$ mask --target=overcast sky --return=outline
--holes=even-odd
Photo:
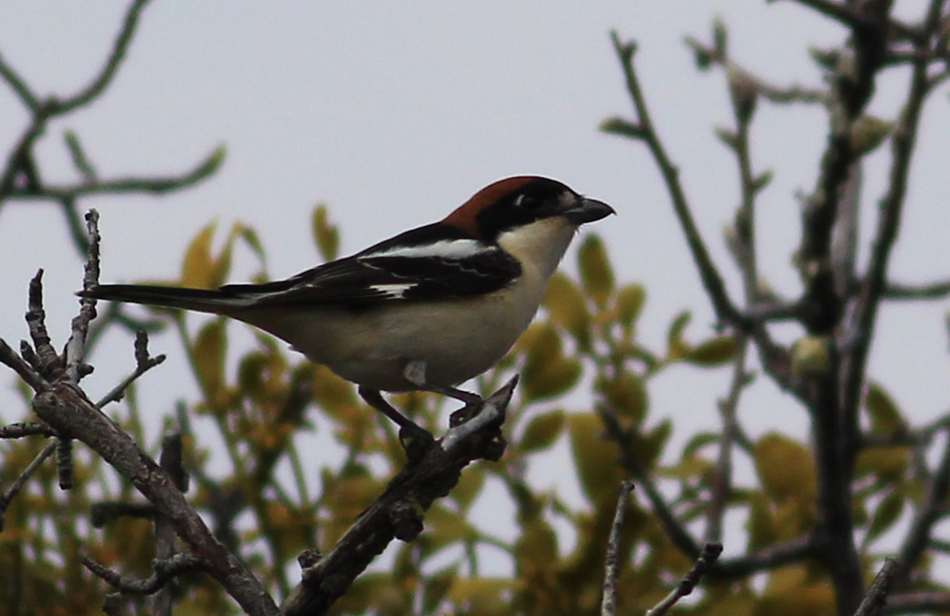
[[[705,236],[736,294],[739,287],[720,238],[738,198],[735,164],[711,128],[732,123],[722,73],[698,73],[682,37],[688,33],[706,41],[716,14],[730,26],[730,49],[735,58],[774,83],[818,86],[821,78],[805,50],[839,44],[845,31],[793,3],[732,0],[357,3],[301,2],[194,2],[158,0],[146,10],[127,61],[106,96],[91,108],[51,125],[40,149],[40,167],[46,182],[75,180],[62,143],[63,130],[75,129],[102,178],[182,172],[223,143],[228,155],[220,173],[196,189],[160,198],[87,199],[80,206],[100,209],[104,282],[177,278],[184,248],[199,228],[214,220],[222,231],[238,220],[257,229],[267,251],[270,276],[286,277],[317,263],[308,221],[314,203],[325,202],[341,228],[345,254],[402,230],[436,220],[491,180],[518,174],[547,174],[614,206],[619,215],[590,227],[605,238],[621,281],[645,283],[649,299],[641,331],[647,343],[660,346],[675,311],[693,310],[692,340],[710,335],[712,315],[656,170],[641,145],[597,132],[598,123],[610,115],[630,116],[631,106],[609,38],[611,28],[639,43],[637,63],[659,130],[675,160]],[[126,7],[120,2],[43,2],[8,0],[0,4],[0,53],[41,94],[71,94],[99,69]],[[796,192],[813,188],[826,120],[818,109],[778,109],[761,104],[752,140],[756,170],[774,169],[776,179],[760,200],[761,267],[771,285],[790,297],[801,288],[790,260],[800,231]],[[22,319],[28,281],[39,267],[46,269],[48,325],[61,344],[77,306],[71,295],[81,284],[81,264],[72,250],[61,216],[50,206],[16,202],[0,212],[0,336],[14,343],[27,333]],[[900,241],[893,258],[893,278],[917,283],[950,275],[946,170],[950,146],[946,96],[933,99],[927,111]],[[886,308],[870,366],[903,405],[924,419],[947,409],[948,342],[942,319],[949,305],[944,301],[920,309]],[[709,376],[683,367],[652,387],[652,417],[689,418],[691,427],[717,425],[716,398],[724,393],[725,373]],[[768,386],[745,398],[740,414],[756,435],[776,427],[804,435],[804,416],[797,406]],[[102,393],[131,367],[131,344],[116,337],[103,348],[88,389]],[[184,368],[170,365],[141,385],[154,412],[166,412],[177,397],[196,392],[186,381],[181,392],[161,385]],[[884,151],[868,164],[862,225],[866,245],[888,158]],[[7,151],[24,126],[26,115],[8,90],[0,89],[0,141]],[[871,109],[886,118],[894,116],[906,82],[899,76],[883,81]],[[231,275],[244,281],[257,270],[246,254]],[[898,10],[909,19],[920,12],[923,1],[902,1]],[[174,352],[178,342],[170,337],[153,343],[153,352]],[[3,419],[10,419],[9,396],[1,396]],[[786,343],[800,333],[789,327]],[[573,252],[564,263],[573,270]]]

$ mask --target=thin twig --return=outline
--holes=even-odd
[[[634,488],[634,482],[624,481],[621,486],[614,518],[608,540],[601,610],[601,616],[615,616],[617,606],[617,583],[620,571],[619,557],[622,526],[629,503],[630,494]]]
[[[90,323],[96,316],[96,299],[84,297],[80,299],[80,312],[71,322],[71,333],[65,348],[66,377],[72,384],[78,384],[81,379],[92,371],[91,367],[85,364],[86,344]],[[84,270],[83,289],[88,290],[98,285],[100,270],[100,236],[98,228],[99,216],[97,210],[91,208],[85,217],[86,221],[89,252]]]
[[[50,437],[55,434],[51,428],[43,422],[29,421],[31,422],[19,422],[0,427],[0,439],[15,439],[38,435]]]
[[[15,92],[22,102],[30,111],[35,112],[39,105],[38,98],[31,90],[25,81],[13,67],[8,64],[0,53],[0,76],[11,88]]]
[[[52,441],[46,445],[20,474],[7,490],[0,497],[0,533],[3,529],[3,517],[6,510],[9,505],[22,488],[25,483],[46,459],[51,456],[56,449],[57,445],[56,441]]]
[[[692,558],[697,558],[701,551],[698,543],[676,516],[649,474],[643,466],[637,453],[633,435],[622,427],[614,411],[603,404],[598,404],[596,409],[604,424],[608,438],[616,442],[620,448],[622,465],[640,485],[661,525],[673,542],[683,553]]]
[[[888,283],[883,292],[883,298],[890,300],[921,300],[944,299],[950,295],[950,281],[943,281],[934,283],[919,285],[910,285],[898,283]]]
[[[35,370],[32,366],[25,361],[0,337],[0,362],[6,365],[15,371],[25,383],[37,392],[43,391],[48,388],[48,384],[40,373]]]
[[[616,31],[612,31],[611,38],[625,75],[627,88],[633,102],[636,114],[639,139],[646,143],[664,178],[673,207],[687,240],[691,252],[700,272],[702,281],[713,304],[714,309],[720,321],[740,326],[744,324],[744,320],[729,297],[721,276],[712,259],[700,233],[690,210],[688,202],[679,179],[679,171],[670,159],[655,130],[633,63],[636,46],[632,43],[622,43]]]
[[[187,553],[182,553],[166,559],[155,559],[152,564],[155,571],[149,578],[141,579],[130,576],[124,576],[89,557],[84,555],[81,558],[83,565],[92,573],[105,581],[111,586],[125,593],[143,595],[152,595],[163,588],[176,577],[185,573],[207,569],[206,565],[198,555]]]
[[[224,159],[224,149],[220,147],[213,151],[193,168],[177,176],[161,178],[139,177],[131,177],[100,181],[92,183],[85,182],[78,184],[61,186],[45,184],[37,189],[29,191],[21,190],[12,191],[5,197],[10,200],[45,200],[58,202],[90,195],[142,193],[162,194],[191,186],[213,174],[220,166]]]
[[[887,599],[890,588],[895,578],[896,571],[899,566],[898,561],[887,557],[882,567],[857,610],[853,616],[874,616],[880,613],[883,607],[887,606]]]
[[[694,37],[686,36],[685,43],[705,60],[717,63],[727,70],[739,76],[748,81],[758,94],[770,101],[778,104],[799,103],[827,103],[828,95],[826,91],[798,85],[784,86],[777,86],[769,83],[735,62],[724,53],[711,46],[704,44]]]
[[[706,543],[703,548],[692,570],[684,576],[676,588],[659,603],[647,611],[645,616],[663,616],[682,598],[691,594],[703,576],[712,568],[724,548],[719,543]]]
[[[123,398],[128,387],[148,371],[164,362],[167,357],[163,354],[153,357],[149,356],[147,347],[148,341],[147,333],[140,330],[136,335],[135,347],[136,367],[133,373],[124,379],[97,402],[96,407],[101,409],[111,402],[118,402]]]
[[[113,44],[113,49],[99,73],[85,88],[73,96],[57,102],[55,109],[57,115],[65,114],[77,108],[85,105],[102,94],[113,79],[124,59],[135,32],[141,13],[150,0],[135,0],[130,6],[125,15],[122,26]]]

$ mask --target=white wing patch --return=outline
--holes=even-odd
[[[391,284],[386,284],[370,285],[369,289],[382,293],[391,298],[396,299],[402,299],[407,291],[416,286],[416,283],[393,283]]]
[[[421,258],[432,257],[454,259],[460,259],[495,250],[497,249],[474,239],[456,239],[454,240],[445,240],[429,244],[399,247],[393,247],[383,251],[362,255],[359,260],[383,257],[417,257]]]

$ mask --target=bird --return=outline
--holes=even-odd
[[[482,189],[440,221],[408,230],[354,254],[321,264],[287,279],[257,284],[229,284],[213,290],[130,284],[103,284],[78,292],[82,297],[179,309],[222,315],[253,325],[281,339],[310,359],[357,385],[363,400],[399,425],[401,439],[409,440],[430,434],[388,404],[380,392],[430,391],[471,404],[481,403],[481,397],[456,386],[490,369],[507,353],[537,313],[548,282],[580,226],[617,213],[609,204],[581,195],[555,179],[525,175],[498,180]]]

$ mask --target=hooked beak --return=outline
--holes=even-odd
[[[596,221],[602,219],[611,214],[616,214],[615,210],[607,204],[597,200],[584,197],[573,207],[561,213],[566,218],[571,222],[577,225]]]

